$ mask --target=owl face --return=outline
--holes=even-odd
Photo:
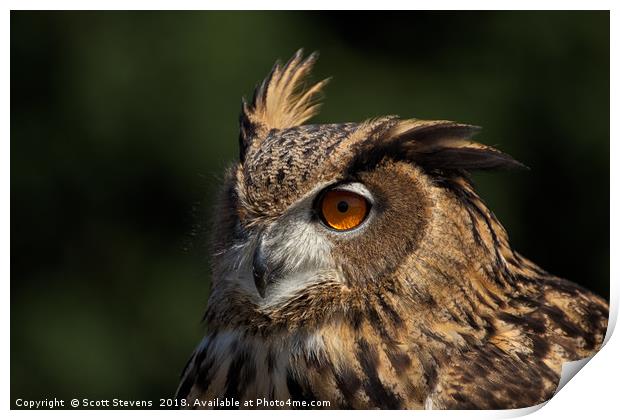
[[[349,124],[341,126],[308,126],[273,134],[254,153],[248,154],[232,179],[230,203],[237,215],[234,225],[236,239],[220,246],[228,251],[221,277],[249,295],[256,304],[262,307],[282,305],[320,282],[341,282],[343,287],[363,288],[365,284],[386,276],[412,249],[423,234],[430,217],[430,198],[426,192],[428,180],[421,170],[409,163],[386,160],[369,169],[334,165],[326,148],[337,154],[339,144],[364,127]]]
[[[299,53],[284,66],[276,65],[269,76],[257,89],[251,104],[243,103],[240,121],[240,160],[228,175],[216,221],[213,287],[210,299],[211,312],[222,318],[228,312],[227,322],[269,325],[273,319],[321,319],[346,313],[352,301],[363,302],[366,292],[380,293],[381,288],[394,287],[394,281],[416,281],[396,275],[401,267],[416,258],[416,250],[422,246],[438,246],[435,231],[443,222],[436,217],[437,210],[448,197],[444,190],[436,186],[437,180],[447,174],[477,168],[513,167],[520,165],[504,153],[469,140],[478,128],[446,121],[402,120],[396,117],[385,117],[361,123],[303,125],[318,109],[313,99],[325,82],[320,82],[303,91],[300,84],[316,58],[312,55],[304,61]]]

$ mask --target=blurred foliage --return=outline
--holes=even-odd
[[[205,242],[210,204],[223,169],[236,157],[237,121],[241,95],[249,96],[255,84],[266,75],[276,58],[286,59],[299,47],[322,52],[314,77],[334,75],[319,122],[357,121],[382,114],[461,121],[485,126],[479,140],[496,145],[528,165],[531,171],[481,174],[475,176],[481,194],[508,229],[516,249],[546,269],[608,296],[609,272],[609,12],[304,13],[291,12],[11,12],[11,398],[99,398],[154,399],[173,396],[181,369],[201,335],[200,320],[208,297],[209,273]]]

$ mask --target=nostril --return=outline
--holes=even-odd
[[[267,284],[266,277],[267,265],[265,257],[261,246],[258,246],[254,253],[253,260],[253,276],[256,288],[260,296],[264,298],[265,296],[265,291]]]

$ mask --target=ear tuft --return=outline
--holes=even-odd
[[[240,152],[242,161],[246,150],[255,139],[264,137],[271,129],[284,129],[300,125],[314,116],[318,113],[320,105],[317,100],[324,86],[328,83],[329,79],[323,80],[308,87],[304,83],[318,57],[316,52],[303,59],[303,50],[300,49],[284,66],[277,62],[268,76],[255,90],[252,101],[249,105],[243,99],[240,120]]]
[[[374,166],[386,157],[398,160],[410,161],[426,169],[466,170],[514,169],[527,167],[508,155],[492,147],[472,141],[471,138],[480,131],[480,127],[447,121],[401,120],[392,118],[379,121],[372,129],[365,129],[365,123],[360,126],[359,133],[351,137],[351,141],[342,145],[351,150],[347,165],[350,171],[355,172]]]
[[[480,131],[480,127],[448,121],[432,121],[404,120],[393,126],[384,137],[387,142],[392,144],[392,148],[396,146],[411,160],[420,166],[430,169],[453,169],[476,170],[507,169],[528,168],[508,155],[492,147],[472,141],[471,138]]]

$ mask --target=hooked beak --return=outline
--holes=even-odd
[[[267,262],[261,245],[259,245],[256,249],[253,256],[253,276],[255,285],[260,296],[263,298],[265,297],[265,291],[268,284]]]

